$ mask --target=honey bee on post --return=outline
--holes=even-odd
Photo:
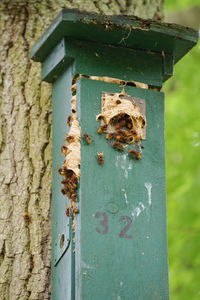
[[[67,154],[68,147],[67,149],[67,147],[63,145],[61,148],[61,153],[65,155]]]
[[[75,214],[79,213],[79,210],[77,208],[73,208],[72,212]]]
[[[97,156],[99,165],[103,165],[104,163],[104,152],[100,153],[97,152]]]
[[[69,204],[66,208],[66,216],[69,217],[70,217],[70,209]]]
[[[67,123],[67,124],[70,128],[71,124],[72,116],[70,116],[72,115],[68,116]]]
[[[58,171],[59,174],[63,176],[65,174],[63,169],[61,168],[59,168]]]
[[[88,145],[91,144],[92,140],[91,136],[87,135],[89,134],[84,133],[83,136],[84,141],[85,140]]]
[[[128,152],[129,156],[130,156],[137,159],[138,160],[142,159],[141,158],[141,153],[137,151],[133,150],[129,150]]]
[[[106,130],[108,126],[109,125],[103,125],[99,127],[97,132],[99,133],[97,134],[101,134],[106,131]]]
[[[114,138],[116,134],[114,133],[109,133],[106,135],[106,139],[109,140],[113,139]]]
[[[74,136],[67,136],[65,139],[65,141],[70,142],[74,141]]]
[[[118,142],[114,142],[112,145],[113,148],[120,151],[126,150],[125,146]]]
[[[114,126],[116,127],[114,128],[118,129],[122,129],[124,126],[125,128],[126,122],[125,120],[122,120]]]
[[[23,215],[24,220],[28,223],[32,222],[31,221],[31,218],[27,212]]]

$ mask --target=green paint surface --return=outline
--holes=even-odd
[[[76,10],[69,10],[63,9],[51,25],[34,46],[31,51],[31,58],[37,61],[43,61],[48,56],[51,51],[64,36],[77,38],[78,39],[97,42],[119,46],[123,45],[128,48],[139,49],[147,51],[152,51],[161,53],[163,49],[165,52],[174,56],[174,61],[176,62],[190,50],[197,42],[199,36],[197,31],[175,24],[162,23],[157,21],[141,19],[133,16],[105,16],[83,12]]]
[[[126,94],[146,99],[147,137],[142,143],[144,147],[141,161],[130,160],[126,153],[116,151],[106,142],[105,137],[97,134],[97,129],[100,124],[96,120],[96,115],[101,112],[101,91],[114,92],[121,92],[121,86],[84,79],[80,79],[78,85],[78,91],[77,95],[82,133],[87,133],[95,138],[90,146],[81,141],[81,174],[79,192],[79,200],[80,212],[76,219],[76,259],[75,264],[76,272],[76,299],[87,300],[94,299],[147,300],[168,299],[168,271],[167,248],[166,213],[165,172],[164,127],[164,98],[162,93],[130,87],[125,88]],[[100,167],[97,160],[97,152],[104,152],[104,165]],[[132,224],[126,232],[128,222]]]
[[[53,106],[52,104],[53,112],[53,118],[52,122],[53,128],[53,133],[52,137],[53,141],[53,167],[52,174],[53,178],[52,183],[52,264],[51,268],[52,280],[52,300],[72,300],[71,293],[73,293],[72,264],[73,264],[71,250],[71,234],[70,221],[65,213],[66,207],[69,202],[66,196],[62,195],[61,190],[62,186],[61,181],[63,179],[58,172],[58,168],[62,167],[64,159],[64,156],[61,152],[61,147],[64,143],[65,136],[67,132],[67,128],[66,124],[67,116],[71,114],[71,107],[70,103],[71,97],[71,70],[69,67],[53,85]],[[65,250],[60,247],[60,238],[63,233],[65,237],[65,243],[63,248],[70,246],[64,254],[63,251]],[[70,241],[70,244],[66,243],[67,237]],[[59,262],[55,263],[59,260]]]

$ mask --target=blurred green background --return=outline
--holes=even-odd
[[[170,298],[173,300],[195,300],[200,299],[200,42],[198,45],[177,64],[174,70],[174,77],[167,81],[164,87],[166,102],[166,163],[167,185],[168,230],[169,262]],[[192,27],[198,30],[200,25],[200,0],[165,0],[165,5],[166,21],[173,22]]]

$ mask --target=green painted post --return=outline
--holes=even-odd
[[[57,18],[32,49],[31,58],[42,63],[42,79],[53,83],[53,170],[52,201],[52,300],[92,300],[96,299],[137,300],[148,300],[169,299],[168,282],[167,233],[166,218],[165,162],[164,121],[164,95],[160,90],[164,81],[173,75],[173,65],[197,43],[198,33],[193,30],[181,26],[162,23],[130,17],[104,17],[93,14],[82,13],[72,10],[62,10]],[[120,93],[123,87],[123,92],[142,101],[146,107],[145,117],[147,122],[146,139],[142,142],[143,148],[141,161],[131,160],[126,150],[122,152],[114,150],[104,136],[97,133],[99,124],[95,118],[101,111],[102,92],[113,93]],[[92,136],[92,142],[89,146],[81,137],[81,174],[78,185],[76,206],[80,212],[75,217],[75,234],[73,228],[73,216],[68,217],[65,212],[66,206],[70,204],[70,199],[61,194],[61,177],[56,170],[62,166],[64,158],[60,151],[67,133],[66,121],[71,112],[71,88],[73,78],[77,78],[76,98],[77,102],[77,116],[82,132]],[[104,165],[98,165],[97,152],[104,152]],[[121,79],[120,83],[109,83],[105,77]],[[140,83],[145,84],[146,90]]]

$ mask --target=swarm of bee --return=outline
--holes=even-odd
[[[102,114],[98,115],[96,119],[101,122],[101,127],[100,125],[97,131],[99,135],[106,134],[106,139],[111,147],[116,150],[121,152],[123,151],[127,151],[130,158],[133,158],[137,160],[141,160],[141,147],[140,147],[142,136],[142,130],[146,127],[146,122],[139,109],[136,105],[125,98],[126,96],[129,97],[128,95],[104,93],[102,104]],[[133,145],[135,146],[133,149]]]
[[[77,78],[74,78],[72,82],[72,99],[71,101],[72,113],[67,119],[67,124],[70,128],[69,132],[65,139],[65,144],[61,148],[61,152],[64,154],[65,158],[62,168],[58,169],[59,174],[63,176],[63,180],[60,182],[64,185],[61,189],[62,194],[67,196],[70,201],[71,199],[71,206],[67,205],[66,209],[66,213],[67,217],[74,216],[78,213],[78,209],[76,208],[77,198],[77,191],[78,183],[80,175],[80,128],[76,113],[76,84]],[[75,230],[75,220],[73,217],[73,224],[72,226]],[[90,139],[87,135],[87,141],[89,145]]]

